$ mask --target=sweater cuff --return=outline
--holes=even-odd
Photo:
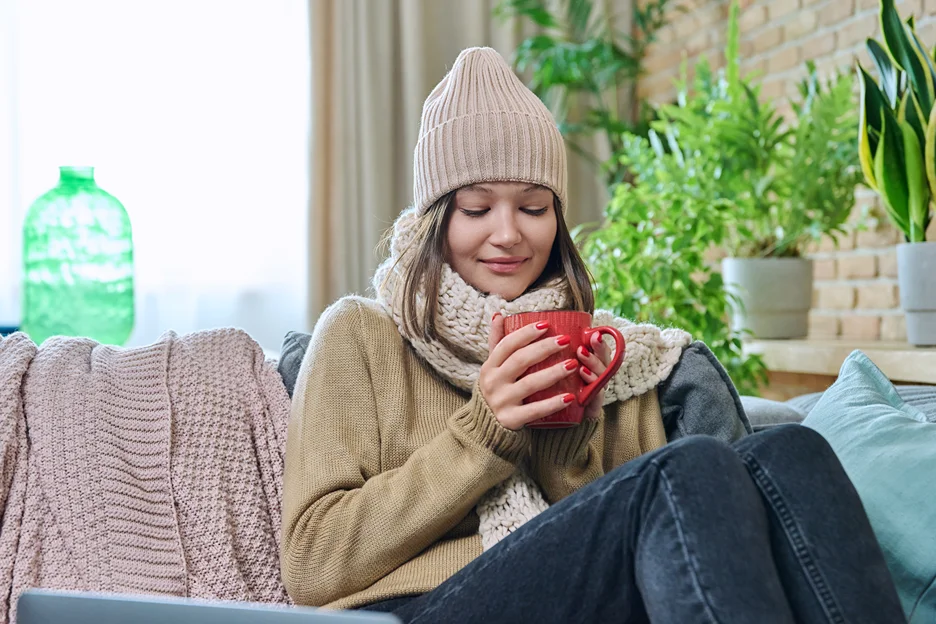
[[[580,425],[564,429],[542,430],[535,430],[533,434],[532,447],[533,459],[535,463],[543,465],[570,465],[578,459],[582,459],[590,441],[604,418],[595,420],[584,420]]]
[[[488,449],[501,458],[514,464],[518,463],[529,449],[531,436],[529,431],[525,429],[514,431],[506,428],[499,423],[476,384],[472,396],[465,408],[455,414],[452,421],[452,426],[467,438]]]

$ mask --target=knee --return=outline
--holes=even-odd
[[[774,427],[749,436],[736,443],[736,448],[741,455],[749,454],[757,458],[760,463],[775,461],[785,463],[795,462],[816,464],[831,461],[837,461],[834,451],[823,436],[811,428],[796,424],[791,424]]]
[[[700,435],[693,435],[676,441],[665,446],[659,450],[658,456],[654,462],[658,468],[667,472],[671,470],[681,474],[694,472],[713,477],[727,476],[732,474],[732,469],[736,470],[742,467],[739,457],[732,447],[723,441],[712,436]]]

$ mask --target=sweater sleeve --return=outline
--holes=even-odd
[[[398,468],[382,471],[378,412],[365,329],[357,303],[345,300],[326,311],[317,325],[299,375],[288,432],[284,476],[282,571],[284,583],[292,599],[299,604],[322,605],[364,589],[436,542],[463,519],[486,491],[510,475],[529,448],[529,431],[514,432],[501,426],[477,390],[465,406],[450,416],[447,428],[413,454]]]
[[[580,426],[564,429],[532,429],[532,448],[531,465],[532,475],[541,488],[547,501],[552,504],[629,460],[661,446],[666,442],[656,388],[640,396],[606,405],[598,421],[584,422]]]

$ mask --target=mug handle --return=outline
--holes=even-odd
[[[615,328],[607,326],[583,329],[583,344],[591,345],[591,336],[596,333],[610,335],[615,339],[616,347],[612,359],[605,371],[599,376],[597,380],[587,385],[580,390],[578,397],[579,405],[585,406],[597,392],[601,390],[618,370],[622,364],[625,351],[625,341],[621,333]]]

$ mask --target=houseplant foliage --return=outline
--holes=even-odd
[[[683,328],[708,345],[725,367],[741,393],[757,394],[757,387],[765,381],[765,367],[760,357],[744,354],[741,333],[732,330],[725,322],[730,304],[719,275],[705,258],[710,243],[725,240],[730,203],[720,201],[710,204],[698,198],[712,195],[713,177],[687,167],[680,153],[654,152],[647,138],[627,133],[617,155],[620,165],[637,172],[637,179],[616,184],[602,226],[584,236],[582,248],[584,258],[595,280],[596,305],[633,320]]]
[[[516,50],[514,62],[517,70],[530,76],[528,85],[552,110],[569,147],[589,160],[600,170],[609,186],[620,180],[624,173],[615,158],[607,162],[583,145],[585,137],[599,136],[609,154],[617,153],[622,148],[622,132],[635,129],[633,99],[621,96],[625,87],[633,87],[642,72],[642,61],[658,30],[665,25],[667,12],[673,10],[674,0],[646,0],[632,4],[630,19],[614,11],[615,3],[609,0],[504,0],[495,8],[494,15],[503,18],[518,16],[534,24],[539,32],[520,43]]]
[[[799,85],[799,99],[793,102],[793,119],[785,120],[771,101],[766,101],[753,78],[740,76],[739,50],[738,5],[736,0],[731,5],[726,50],[726,69],[713,74],[705,60],[698,62],[692,91],[681,81],[677,104],[660,107],[661,120],[653,124],[657,137],[650,138],[657,151],[668,149],[681,152],[689,167],[702,167],[719,182],[712,186],[712,200],[729,200],[733,207],[727,236],[722,246],[731,257],[766,258],[803,257],[809,244],[826,234],[835,238],[845,232],[846,222],[854,206],[854,191],[862,176],[857,164],[857,116],[852,95],[853,81],[848,73],[837,74],[826,82],[820,81],[814,63],[807,63],[807,75]]]
[[[691,89],[683,68],[676,104],[661,107],[647,137],[624,133],[617,161],[633,176],[616,187],[601,227],[587,235],[583,250],[596,280],[599,303],[629,317],[683,327],[710,345],[743,392],[754,392],[766,373],[762,359],[743,353],[741,327],[728,327],[724,319],[741,303],[723,289],[722,277],[706,260],[706,251],[714,245],[738,257],[790,259],[802,256],[809,244],[826,234],[834,237],[843,232],[854,204],[853,192],[861,176],[857,163],[857,116],[852,97],[852,82],[848,74],[838,74],[823,83],[811,63],[800,87],[800,98],[794,103],[792,124],[787,124],[774,105],[761,97],[759,84],[739,73],[738,3],[732,3],[724,69],[715,73],[704,58],[696,64]],[[806,311],[811,288],[808,284]]]
[[[792,103],[793,114],[786,119],[772,102],[763,97],[754,78],[740,76],[738,5],[735,0],[730,7],[724,69],[713,73],[705,59],[696,64],[691,90],[683,77],[676,103],[661,107],[648,141],[658,155],[665,151],[679,155],[686,167],[712,177],[711,195],[701,198],[711,204],[730,204],[725,239],[717,243],[729,257],[723,262],[723,280],[737,297],[732,320],[735,330],[748,330],[760,338],[792,338],[806,336],[812,297],[812,263],[803,257],[810,243],[827,234],[834,239],[844,231],[854,205],[854,191],[862,176],[857,163],[857,113],[853,104],[851,75],[837,74],[827,81],[820,80],[814,64],[806,63],[806,76],[799,85],[799,98]]]
[[[762,359],[742,352],[742,335],[725,324],[729,309],[721,278],[704,259],[711,244],[725,242],[729,202],[701,200],[716,197],[714,172],[688,168],[680,150],[671,153],[662,147],[660,137],[651,132],[657,151],[652,150],[646,132],[629,124],[631,105],[618,99],[619,87],[638,78],[646,49],[675,3],[664,0],[638,3],[633,17],[637,35],[615,32],[613,16],[608,15],[605,4],[573,0],[555,3],[533,0],[507,0],[497,8],[501,15],[523,15],[545,31],[544,37],[527,39],[516,52],[516,68],[532,75],[529,86],[553,109],[570,149],[581,152],[582,137],[598,135],[613,156],[604,163],[589,154],[608,186],[610,197],[601,226],[576,229],[575,234],[595,282],[596,305],[633,320],[683,328],[708,345],[724,365],[741,392],[755,394],[766,376]],[[593,57],[585,51],[600,48],[606,52]],[[553,13],[548,6],[560,7]],[[632,173],[639,172],[639,183]]]
[[[890,218],[903,235],[906,242],[897,246],[898,274],[901,304],[905,313],[908,342],[917,345],[936,345],[936,281],[932,275],[936,260],[936,242],[926,242],[926,231],[933,217],[933,199],[936,195],[936,55],[936,47],[928,50],[917,36],[912,16],[905,23],[900,17],[892,0],[881,0],[880,20],[884,43],[868,38],[867,47],[880,79],[876,82],[858,62],[857,69],[860,86],[859,156],[866,183],[877,191]]]
[[[876,82],[858,62],[857,69],[860,87],[860,162],[867,184],[878,192],[889,216],[908,242],[924,242],[926,230],[933,215],[931,200],[936,193],[936,94],[936,47],[928,52],[916,34],[913,18],[903,22],[897,12],[893,0],[882,0],[880,17],[884,43],[868,38],[867,48],[877,68],[880,82]]]

